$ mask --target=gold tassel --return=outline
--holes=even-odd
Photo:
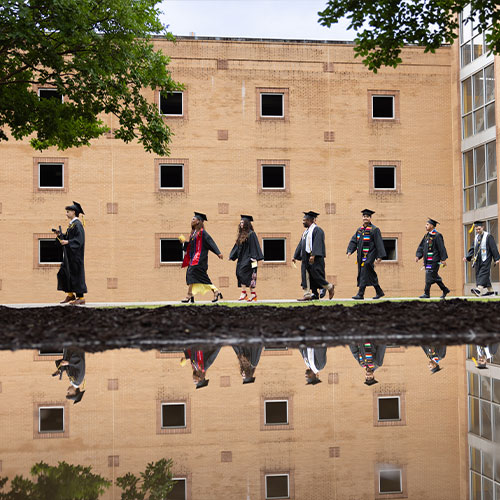
[[[84,228],[86,224],[85,225],[85,220],[83,214],[82,215],[82,223]]]
[[[476,366],[477,368],[478,364],[477,360],[473,357],[471,358],[472,360]]]
[[[185,358],[181,358],[180,360],[180,364],[181,366],[185,366],[187,361],[187,359]]]
[[[469,234],[472,233],[475,227],[475,226],[473,223],[469,231],[468,232]]]

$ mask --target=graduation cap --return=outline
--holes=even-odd
[[[78,216],[79,214],[83,214],[84,216],[84,212],[81,206],[78,202],[72,201],[73,204],[65,207],[65,210],[71,210],[75,211],[75,215]]]
[[[197,212],[194,212],[194,216],[198,218],[199,220],[204,221],[208,221],[208,220],[205,214]]]
[[[248,220],[249,222],[253,222],[254,220],[252,216],[250,215],[242,215],[240,216],[242,220]]]
[[[244,384],[248,384],[256,382],[255,381],[255,377],[246,377],[244,378],[242,383]]]
[[[370,216],[371,217],[375,212],[369,209],[366,209],[366,208],[361,211],[362,215]]]
[[[478,221],[474,221],[473,224],[475,226],[485,226],[485,221],[481,220],[476,220]]]
[[[370,386],[378,383],[378,381],[374,378],[372,379],[365,379],[365,380],[364,384]]]
[[[309,211],[307,212],[303,212],[304,216],[308,217],[309,218],[313,219],[319,216],[320,214],[313,211]]]
[[[427,223],[434,225],[432,226],[436,226],[440,223],[439,222],[433,219],[429,218],[428,217]]]
[[[319,378],[315,377],[316,378],[311,378],[307,380],[306,385],[314,385],[318,384],[322,382]]]
[[[473,357],[472,356],[472,361],[473,361],[477,369],[488,369],[488,368],[485,361],[485,363],[478,363],[480,362]]]
[[[67,394],[66,399],[75,401],[74,402],[73,404],[75,404],[79,403],[82,399],[85,392],[85,391],[86,390],[82,391],[78,388],[76,388],[76,392],[75,395],[68,395]]]
[[[209,379],[204,379],[196,383],[196,389],[199,389],[208,386],[209,382]]]

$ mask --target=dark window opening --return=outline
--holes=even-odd
[[[54,99],[60,102],[62,102],[62,94],[61,94],[56,90],[58,89],[39,89],[39,98],[40,100],[45,99]]]
[[[64,168],[63,164],[58,164],[41,163],[39,166],[39,188],[64,188],[63,174],[63,170]]]
[[[379,476],[379,489],[380,493],[398,493],[402,491],[401,484],[401,471],[397,470],[385,471],[380,471]]]
[[[266,499],[288,498],[289,494],[288,475],[271,475],[266,477]]]
[[[39,263],[61,263],[63,259],[63,250],[61,245],[54,239],[40,239],[39,242]]]
[[[265,349],[263,350],[268,351],[284,351],[288,350],[288,347],[274,346],[267,346],[263,348]]]
[[[394,96],[372,96],[372,118],[394,118]]]
[[[177,239],[162,239],[160,243],[161,245],[161,253],[160,262],[164,263],[171,262],[183,262],[183,253],[182,246],[181,242]]]
[[[261,116],[278,117],[284,117],[283,109],[283,105],[284,95],[281,93],[275,93],[271,94],[261,94]]]
[[[64,432],[64,408],[39,408],[39,432]]]
[[[174,483],[174,486],[170,493],[166,496],[168,496],[168,500],[186,500],[186,479],[179,479],[175,478],[173,479]]]
[[[63,350],[55,347],[47,346],[48,347],[43,347],[39,349],[39,356],[48,356],[63,355]]]
[[[395,238],[383,238],[383,242],[386,254],[386,255],[382,260],[392,261],[396,261],[397,259],[397,239]]]
[[[378,398],[378,421],[389,420],[400,420],[399,404],[399,400],[398,396],[393,398]]]
[[[396,171],[395,167],[389,166],[391,167],[374,167],[374,189],[396,189],[396,181],[395,177]]]
[[[183,92],[174,92],[172,93],[160,93],[160,113],[164,115],[183,115]]]
[[[160,188],[171,188],[182,189],[184,186],[183,175],[184,165],[172,165],[168,164],[166,165],[160,165]]]
[[[185,416],[185,404],[181,403],[179,404],[162,404],[162,428],[177,427],[186,427]]]
[[[267,425],[288,424],[288,401],[265,401],[265,424]]]
[[[264,262],[285,262],[286,260],[285,239],[263,239],[263,244]]]
[[[285,189],[285,167],[282,165],[273,166],[269,165],[262,165],[262,189]]]

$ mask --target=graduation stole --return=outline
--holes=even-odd
[[[482,250],[482,241],[485,234],[484,231],[476,240],[475,244],[474,253],[472,260],[472,267],[475,267],[476,262],[479,255]]]
[[[191,349],[187,349],[187,353],[190,358],[193,368],[202,372],[205,372],[204,363],[204,355],[203,351],[199,350],[195,350],[194,353],[194,359],[192,356],[192,351]]]
[[[186,250],[186,254],[183,261],[182,267],[185,267],[189,265],[198,265],[200,258],[202,246],[202,240],[203,228],[191,236]]]
[[[426,269],[430,269],[432,268],[433,256],[433,252],[434,240],[437,233],[435,229],[434,229],[428,233],[427,243],[428,245],[426,260],[426,266],[425,264]]]
[[[365,343],[363,344],[365,353],[363,359],[363,355],[359,351],[358,356],[360,365],[365,366],[363,367],[368,368],[373,371],[374,367],[373,355],[372,350],[372,344],[370,343]]]
[[[433,347],[429,347],[428,350],[427,354],[429,358],[437,364],[439,364],[440,360],[440,359],[435,350]]]
[[[366,227],[362,226],[358,229],[357,236],[357,242],[359,246],[359,241],[362,235],[363,238],[362,245],[362,253],[363,255],[362,260],[361,267],[363,267],[368,255],[369,251],[369,246],[371,239],[371,227],[370,225]]]

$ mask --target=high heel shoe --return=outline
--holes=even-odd
[[[188,297],[184,298],[186,299],[181,300],[181,303],[194,303],[194,296],[190,296]]]
[[[218,302],[219,299],[223,299],[223,297],[222,293],[218,291],[215,295],[213,300],[212,301],[213,303]]]
[[[246,291],[242,291],[240,296],[238,300],[239,301],[243,301],[247,300],[248,296],[247,298],[247,293]]]
[[[257,294],[253,292],[252,292],[250,296],[247,300],[247,302],[257,302]]]

